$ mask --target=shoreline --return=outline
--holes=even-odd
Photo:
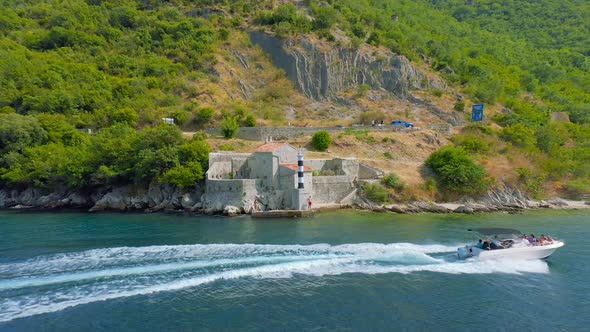
[[[245,201],[239,207],[216,201],[211,207],[201,200],[204,191],[199,186],[188,192],[184,192],[174,186],[168,185],[157,185],[144,189],[128,186],[99,188],[92,192],[73,192],[69,191],[55,192],[34,188],[29,188],[21,191],[15,190],[0,190],[0,210],[17,210],[21,209],[45,211],[72,210],[84,212],[132,212],[147,213],[160,212],[234,216],[241,215],[251,215],[254,208]],[[319,212],[346,209],[355,209],[375,212],[404,214],[423,213],[437,213],[441,214],[456,213],[468,214],[488,212],[500,212],[517,213],[527,210],[558,209],[564,210],[573,209],[590,209],[590,200],[568,200],[560,198],[535,201],[514,188],[503,186],[491,190],[477,199],[465,197],[455,202],[434,202],[420,200],[402,203],[384,204],[376,204],[357,194],[346,203],[325,204],[315,205],[312,210]]]
[[[369,206],[328,204],[322,205],[312,208],[313,214],[351,210],[355,210],[363,212],[401,214],[474,214],[497,213],[509,213],[511,214],[522,213],[529,211],[571,211],[590,210],[590,201],[582,201],[558,199],[552,200],[553,201],[565,202],[565,204],[549,204],[543,201],[537,207],[515,208],[507,208],[497,207],[493,208],[486,206],[458,203],[417,201],[405,204],[399,204],[375,205]],[[139,209],[109,209],[93,210],[89,207],[74,207],[70,206],[50,207],[19,205],[13,206],[4,206],[0,207],[0,211],[25,211],[37,213],[53,212],[78,213],[90,214],[97,213],[138,214],[145,214],[158,213],[173,214],[187,216],[214,216],[225,217],[252,216],[252,213],[244,213],[240,212],[227,214],[222,212],[208,213],[202,210],[195,210],[178,208],[176,209],[163,209],[155,210],[147,209],[143,210]]]

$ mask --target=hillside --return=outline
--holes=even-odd
[[[405,119],[423,128],[435,122],[456,125],[454,137],[441,137],[439,146],[422,145],[415,136],[393,134],[389,144],[379,135],[370,140],[356,135],[357,144],[346,146],[346,141],[337,136],[330,153],[345,155],[351,152],[388,171],[397,172],[410,188],[406,196],[444,198],[445,187],[439,185],[440,196],[425,187],[437,177],[421,170],[428,155],[448,142],[461,148],[486,169],[492,182],[511,182],[536,197],[564,196],[582,198],[590,194],[590,65],[588,5],[585,1],[567,0],[557,5],[548,0],[538,2],[508,1],[496,6],[493,2],[349,0],[335,1],[174,1],[72,1],[61,3],[5,0],[0,17],[0,172],[1,186],[9,188],[37,187],[87,189],[100,185],[171,183],[187,187],[203,177],[209,144],[216,148],[223,144],[200,136],[187,142],[177,129],[160,125],[162,117],[173,117],[181,130],[191,132],[232,122],[245,126],[324,125],[347,125],[380,120]],[[469,105],[485,102],[488,126],[467,126]],[[550,122],[550,114],[556,111],[566,112],[572,122]],[[360,151],[380,151],[374,157],[363,156]],[[75,129],[89,129],[98,135],[91,135]],[[382,155],[389,150],[393,158]]]

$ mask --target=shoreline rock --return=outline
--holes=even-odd
[[[91,192],[62,191],[50,192],[36,188],[28,188],[24,190],[0,190],[0,209],[34,209],[45,210],[68,209],[76,210],[85,209],[89,212],[110,211],[133,212],[143,212],[147,213],[163,211],[173,211],[214,215],[236,216],[251,213],[237,207],[220,203],[220,208],[213,208],[205,206],[201,200],[203,189],[200,185],[189,192],[183,192],[178,188],[172,185],[154,185],[146,189],[138,188],[129,185],[117,187],[104,187]],[[455,203],[440,203],[425,201],[415,201],[403,204],[397,203],[385,205],[375,204],[359,196],[354,197],[349,204],[334,204],[318,207],[318,210],[328,210],[352,208],[375,212],[403,214],[416,213],[461,213],[465,214],[498,212],[519,213],[526,210],[537,209],[590,209],[590,201],[574,201],[558,198],[536,201],[531,199],[516,189],[506,186],[502,188],[496,188],[489,191],[487,195],[477,200],[467,198]]]

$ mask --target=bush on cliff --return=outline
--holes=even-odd
[[[455,147],[448,146],[440,149],[432,153],[425,163],[429,167],[433,170],[437,177],[439,185],[445,190],[460,194],[474,194],[481,193],[487,190],[490,183],[487,173],[484,168],[476,164],[464,149]]]
[[[362,191],[365,197],[369,200],[376,203],[386,203],[389,198],[389,193],[385,187],[378,183],[365,183],[362,187]]]
[[[320,130],[313,135],[312,140],[312,145],[316,150],[320,151],[324,151],[328,149],[332,142],[332,138],[328,132],[324,130]]]
[[[381,183],[387,187],[390,188],[394,189],[399,191],[404,189],[406,186],[406,184],[402,182],[398,175],[394,173],[390,173],[386,175],[381,179]]]

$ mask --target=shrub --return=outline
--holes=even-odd
[[[517,172],[519,176],[519,181],[521,185],[527,193],[531,194],[531,195],[536,198],[544,191],[543,185],[546,177],[543,175],[534,174],[530,169],[526,168],[517,168]]]
[[[329,169],[325,170],[323,170],[318,174],[321,176],[335,176],[336,174],[337,173],[333,170]]]
[[[255,116],[251,114],[248,114],[245,119],[244,121],[244,125],[247,127],[255,127],[257,123],[256,120]]]
[[[113,112],[110,116],[111,123],[124,123],[130,126],[135,127],[139,118],[138,114],[134,109],[130,108],[121,108]]]
[[[234,151],[235,149],[233,145],[229,144],[222,144],[219,146],[219,150],[222,151]]]
[[[429,193],[430,195],[434,195],[436,193],[436,189],[437,185],[436,181],[434,177],[427,177],[423,185],[422,184],[422,189],[423,189]]]
[[[377,203],[384,203],[388,201],[389,195],[387,189],[378,183],[366,183],[362,185],[362,190],[365,197],[371,201]]]
[[[171,183],[176,185],[182,188],[195,185],[197,181],[204,178],[204,173],[201,164],[198,162],[190,162],[185,165],[176,166],[168,170],[159,178],[159,182],[164,183]]]
[[[387,151],[383,153],[384,157],[391,160],[392,158],[393,160],[393,158],[392,154],[388,151]]]
[[[196,125],[201,128],[206,125],[210,121],[213,116],[216,110],[211,107],[205,107],[200,109],[195,112],[194,120],[193,120]]]
[[[432,169],[438,178],[438,182],[444,189],[461,194],[475,194],[483,192],[487,189],[490,183],[487,173],[481,166],[475,164],[471,157],[467,153],[464,149],[460,148],[447,146],[440,149],[432,153],[424,164]]]
[[[320,130],[313,135],[312,140],[312,145],[316,150],[320,151],[324,151],[328,149],[332,142],[332,138],[328,132],[324,130]]]
[[[518,123],[519,124],[510,125],[504,128],[501,133],[501,138],[514,144],[515,145],[525,149],[534,147],[536,145],[536,141],[533,129],[529,128],[522,124]]]
[[[457,101],[454,105],[453,109],[458,112],[463,112],[465,107],[465,102],[463,101]]]
[[[361,97],[363,97],[367,96],[369,89],[370,91],[370,86],[367,84],[359,84],[357,88],[357,95]]]
[[[579,199],[585,198],[586,199],[590,198],[590,180],[586,179],[578,179],[570,181],[566,184],[566,189],[569,195],[570,195],[574,198]]]
[[[229,116],[224,118],[221,124],[221,129],[224,137],[227,138],[232,138],[236,136],[239,130],[239,126],[238,121],[233,117],[229,117]]]
[[[397,174],[393,173],[388,173],[390,174],[386,174],[381,180],[381,182],[384,186],[397,190],[402,190],[406,187],[405,183],[403,183]]]
[[[468,134],[470,135],[458,135],[451,138],[456,145],[462,147],[466,151],[470,153],[486,153],[489,149],[489,145],[482,139],[474,135]]]
[[[430,90],[431,94],[437,97],[441,97],[443,95],[444,91],[440,89],[434,89]]]

